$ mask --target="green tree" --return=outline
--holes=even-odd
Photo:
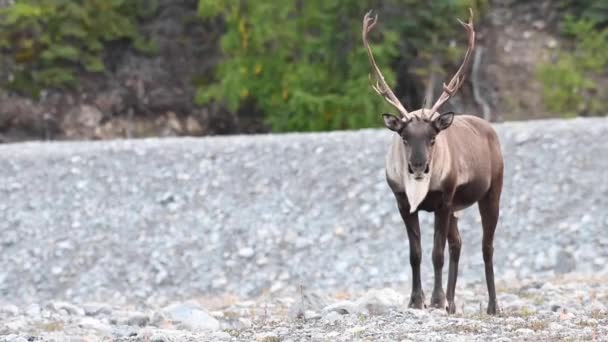
[[[608,95],[608,91],[597,84],[597,76],[605,75],[608,67],[608,0],[592,1],[562,1],[560,4],[564,14],[561,25],[563,35],[573,43],[570,48],[559,51],[555,62],[541,64],[537,71],[537,76],[543,86],[543,100],[548,110],[567,116],[574,116],[579,114],[596,115],[604,115],[608,109],[606,102]]]
[[[77,71],[94,72],[103,72],[105,68],[103,59],[104,45],[110,42],[122,40],[130,42],[139,50],[150,52],[154,50],[154,46],[140,35],[138,29],[138,17],[154,6],[154,1],[136,0],[84,0],[80,1],[66,0],[17,0],[13,5],[0,10],[0,60],[4,64],[14,65],[14,69],[8,72],[13,75],[2,83],[10,89],[36,97],[41,89],[75,85]]]
[[[206,18],[222,18],[227,26],[220,45],[224,56],[217,69],[214,83],[200,85],[196,100],[202,104],[212,101],[223,101],[235,112],[243,103],[252,101],[264,112],[267,122],[274,131],[313,131],[378,126],[380,112],[391,108],[371,92],[368,77],[370,67],[361,41],[362,15],[371,8],[379,9],[380,19],[378,28],[371,36],[375,56],[389,84],[396,85],[395,72],[390,68],[399,57],[408,63],[418,59],[424,67],[412,68],[411,72],[423,77],[430,71],[432,56],[440,56],[442,62],[446,56],[451,63],[460,51],[445,43],[448,38],[465,38],[456,21],[457,15],[465,19],[470,1],[435,1],[431,2],[407,0],[377,1],[337,0],[227,1],[199,0],[199,14]],[[441,62],[435,67],[441,71]]]

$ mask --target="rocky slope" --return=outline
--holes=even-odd
[[[460,222],[463,247],[457,293],[458,316],[447,318],[440,312],[406,310],[402,302],[408,298],[410,279],[407,238],[383,174],[383,157],[391,133],[385,130],[193,139],[157,139],[87,143],[31,143],[0,146],[0,215],[0,340],[67,338],[74,335],[129,340],[296,340],[347,340],[357,337],[363,340],[438,340],[446,334],[462,334],[468,339],[485,340],[499,335],[509,340],[599,339],[605,336],[607,287],[608,172],[607,118],[498,124],[506,165],[502,214],[496,237],[495,264],[503,316],[491,319],[478,313],[486,299],[480,243],[480,223],[475,207],[466,211]],[[424,290],[430,294],[432,222],[430,214],[422,216]],[[332,313],[335,303],[343,300],[347,309]]]

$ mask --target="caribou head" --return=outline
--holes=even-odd
[[[411,112],[407,111],[387,84],[373,56],[367,36],[376,24],[378,18],[377,14],[373,17],[371,11],[364,16],[362,36],[375,79],[374,90],[390,104],[396,108],[399,114],[383,114],[385,126],[401,136],[408,164],[407,168],[410,175],[415,180],[421,181],[428,177],[430,172],[434,146],[437,135],[450,126],[454,118],[454,112],[438,113],[440,109],[461,87],[465,78],[465,69],[469,62],[474,48],[475,40],[475,33],[473,25],[473,13],[471,9],[469,20],[466,24],[458,20],[468,33],[468,48],[461,66],[448,84],[443,83],[443,92],[431,108],[424,108]]]

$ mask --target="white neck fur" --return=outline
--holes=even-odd
[[[404,172],[404,184],[406,193],[410,207],[410,213],[415,212],[420,204],[426,196],[429,190],[431,175],[430,173],[425,175],[423,179],[419,180],[414,179],[413,175],[408,172]]]

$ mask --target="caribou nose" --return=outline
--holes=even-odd
[[[418,161],[413,161],[409,163],[408,164],[408,170],[410,174],[418,173],[422,173],[424,170],[424,173],[428,173],[429,165],[423,161],[422,162]]]

